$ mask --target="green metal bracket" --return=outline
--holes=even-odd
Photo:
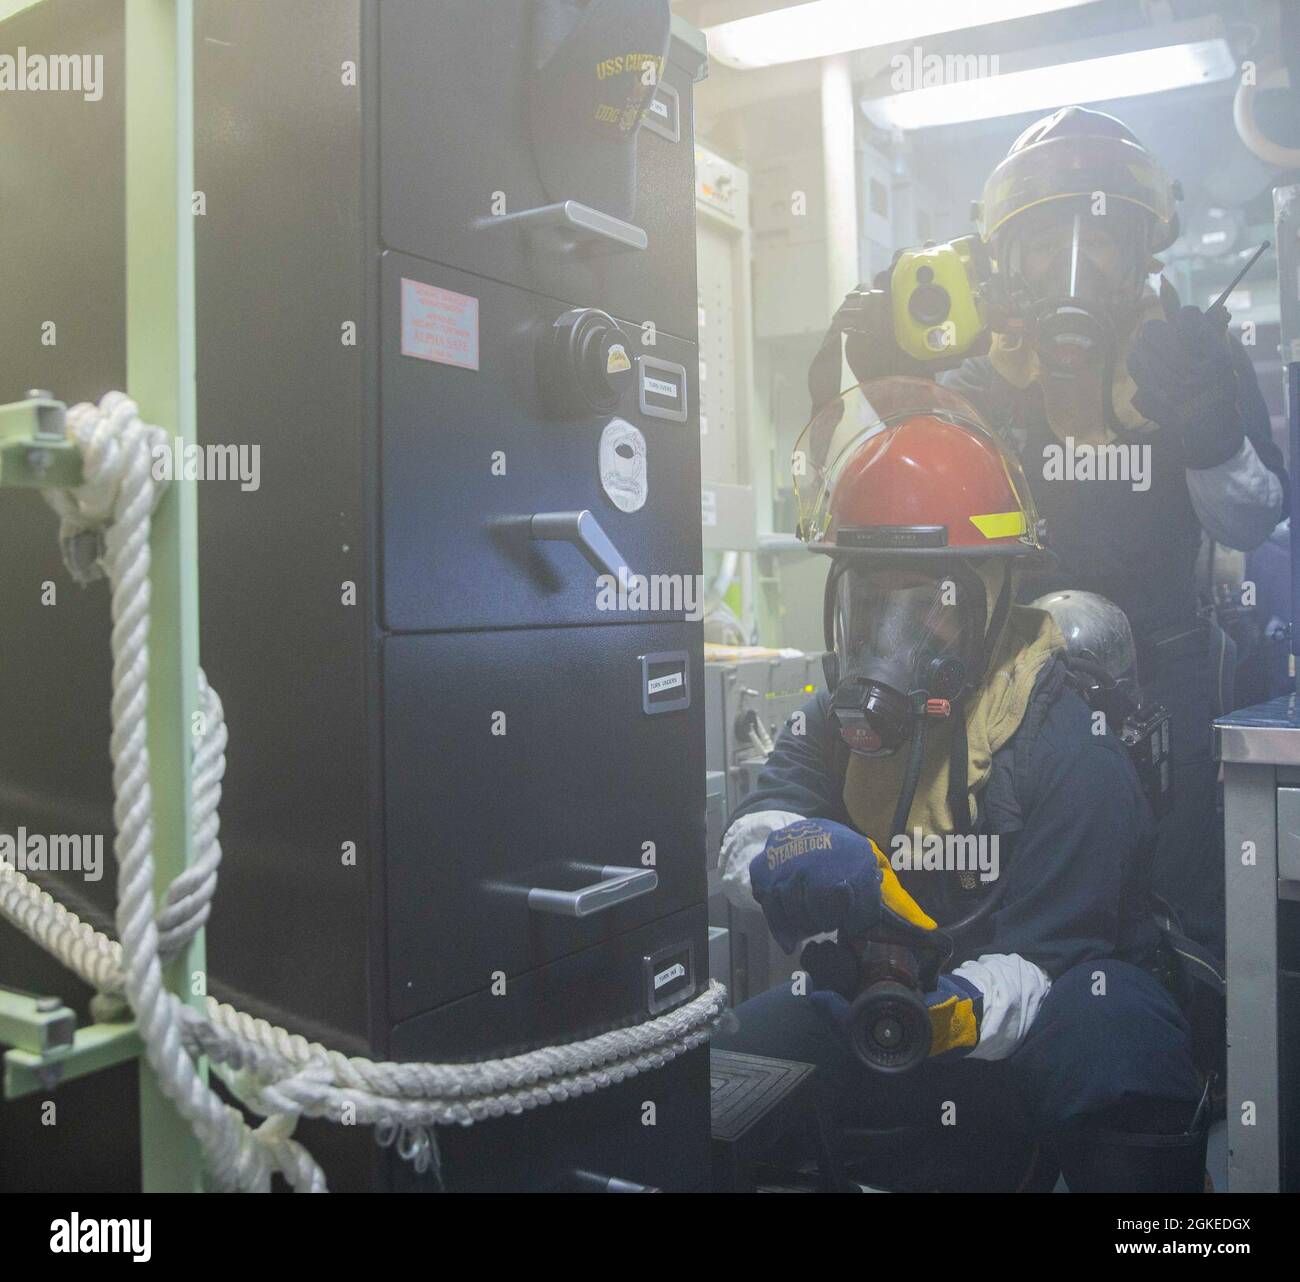
[[[671,20],[671,33],[673,38],[680,42],[687,54],[681,61],[691,69],[694,81],[698,82],[707,78],[709,61],[706,37],[703,32],[675,13]]]
[[[0,1043],[39,1056],[62,1051],[71,1046],[76,1029],[76,1015],[56,997],[41,996],[10,987],[0,986]]]
[[[11,987],[0,987],[0,1043],[12,1047],[4,1056],[4,1098],[13,1099],[52,1090],[62,1082],[82,1077],[138,1056],[142,1046],[133,1023],[95,1024],[78,1030],[75,1015],[58,997],[34,995]]]
[[[35,488],[69,488],[82,483],[82,465],[80,453],[66,438],[64,428],[66,407],[45,391],[34,390],[22,401],[0,406],[0,486]]]
[[[93,1024],[75,1031],[73,1042],[65,1049],[52,1051],[42,1055],[19,1049],[11,1049],[4,1055],[4,1099],[11,1100],[51,1091],[63,1082],[74,1080],[139,1057],[143,1045],[132,1021],[118,1024]]]

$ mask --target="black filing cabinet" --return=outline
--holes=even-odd
[[[346,1051],[382,1058],[473,1061],[645,1021],[707,985],[699,467],[692,90],[704,62],[693,34],[675,26],[641,126],[603,149],[566,145],[567,104],[537,89],[544,54],[574,69],[575,94],[597,94],[612,57],[637,53],[653,22],[616,40],[583,27],[607,0],[196,0],[196,140],[199,441],[260,448],[261,486],[199,485],[203,665],[224,702],[230,737],[222,816],[224,863],[207,941],[212,993]],[[707,1050],[700,1046],[662,1068],[577,1100],[443,1134],[440,1178],[422,1177],[368,1139],[309,1123],[302,1131],[336,1188],[577,1189],[704,1187],[709,1159]],[[40,262],[41,301],[4,300],[4,401],[42,385],[67,400],[95,398],[126,380],[121,329],[97,325],[76,351],[29,342],[36,318],[124,302],[120,219],[82,220],[88,194],[121,195],[122,97],[113,92],[95,113],[60,104],[76,154],[31,154],[44,204],[4,223],[0,243],[6,261]],[[41,712],[25,745],[0,745],[0,820],[48,826],[64,811],[111,833],[106,750],[107,600],[86,593],[75,626],[6,610],[0,720]],[[44,548],[37,577],[56,576],[55,530],[34,504],[0,506],[0,545]],[[87,18],[81,0],[50,0],[6,29],[36,49]],[[620,570],[663,588],[636,609],[602,594]],[[0,152],[20,156],[37,124],[18,107],[0,122]],[[0,930],[0,978],[19,983],[31,950]],[[120,75],[121,6],[99,5],[96,19]],[[631,896],[606,912],[571,915],[611,880]],[[82,911],[102,923],[112,905],[108,884],[83,893]],[[616,3],[635,26],[668,5]],[[680,981],[657,991],[652,974],[681,964]]]

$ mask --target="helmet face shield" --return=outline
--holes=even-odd
[[[800,533],[809,548],[833,557],[824,599],[825,666],[840,736],[854,752],[871,755],[892,752],[930,717],[947,717],[952,704],[983,679],[993,616],[987,614],[990,600],[1008,604],[1013,558],[1050,558],[1023,468],[960,395],[928,380],[898,377],[861,384],[820,409],[799,437],[791,464],[800,510]]]
[[[1113,368],[1119,334],[1133,320],[1153,254],[1169,246],[1177,236],[1179,187],[1124,123],[1107,114],[1072,105],[1036,121],[1021,134],[987,180],[978,209],[979,233],[996,263],[990,308],[999,331],[1024,334],[1050,376],[1066,379]],[[1106,402],[1106,418],[1113,424],[1113,408]]]
[[[791,458],[791,475],[798,506],[800,537],[812,550],[870,556],[910,551],[924,557],[946,557],[953,552],[1022,555],[1042,551],[1041,529],[1028,484],[1018,460],[1000,445],[970,404],[955,391],[921,378],[893,377],[858,385],[821,408],[801,432]]]
[[[1133,282],[1144,275],[1145,262],[1135,219],[1123,212],[1098,216],[1083,208],[1068,209],[1058,204],[1037,209],[1009,227],[1002,245],[1001,267],[1034,298],[1072,297],[1099,303],[1109,303],[1117,293],[1132,290]]]
[[[971,572],[946,571],[937,565],[931,570],[912,565],[881,564],[870,567],[852,567],[837,577],[834,610],[834,646],[842,675],[865,674],[882,679],[889,676],[891,684],[905,694],[924,693],[931,697],[953,699],[974,674],[980,657],[987,610],[982,582]]]

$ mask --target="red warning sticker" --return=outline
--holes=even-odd
[[[479,302],[476,298],[407,278],[401,278],[401,355],[475,370],[479,370]]]

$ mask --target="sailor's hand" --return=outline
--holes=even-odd
[[[1155,320],[1145,323],[1133,344],[1126,363],[1137,388],[1132,400],[1133,407],[1149,421],[1178,431],[1184,439],[1188,468],[1199,470],[1215,467],[1233,458],[1243,445],[1244,435],[1239,412],[1237,383],[1226,330],[1220,321],[1191,306],[1181,308],[1171,321]]]
[[[861,934],[879,921],[882,913],[881,888],[886,859],[872,840],[839,823],[826,820],[804,820],[770,834],[764,849],[749,864],[753,896],[763,911],[774,939],[788,953],[809,936],[843,930],[849,936]]]

